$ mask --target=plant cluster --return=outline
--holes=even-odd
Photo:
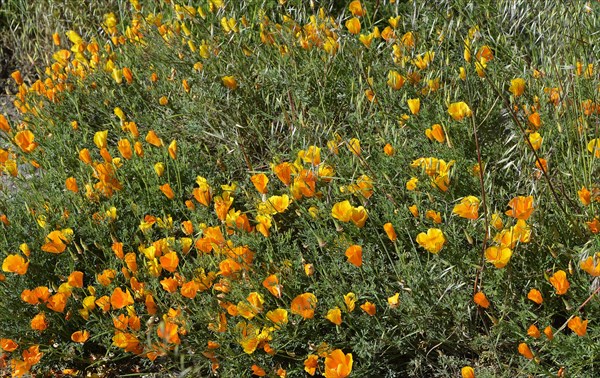
[[[539,40],[539,52],[527,42],[549,27],[530,14],[534,10],[501,2],[352,2],[322,7],[300,1],[259,2],[130,0],[123,15],[105,14],[99,35],[85,39],[75,30],[54,34],[52,62],[35,82],[25,82],[18,70],[12,73],[18,117],[0,116],[0,217],[2,265],[0,280],[0,361],[16,377],[35,371],[75,375],[103,368],[200,376],[339,377],[474,376],[593,376],[600,371],[600,336],[598,332],[600,257],[600,71],[591,57],[598,50],[593,31],[600,14],[597,3],[545,4],[554,30],[582,33],[564,41],[550,35]],[[568,11],[569,21],[558,23]]]

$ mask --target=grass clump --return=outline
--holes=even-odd
[[[12,76],[18,88],[14,103],[21,116],[0,121],[1,136],[9,146],[0,153],[5,189],[0,196],[3,262],[0,344],[15,377],[31,371],[78,373],[105,367],[190,376],[437,376],[593,376],[598,370],[599,187],[598,70],[587,54],[596,49],[597,4],[548,5],[548,18],[539,19],[527,5],[499,2],[372,3],[324,4],[321,8],[300,2],[225,2],[212,0],[191,5],[174,2],[133,1],[119,12],[104,15],[99,35],[83,38],[75,30],[66,31],[39,81],[24,83],[17,71]],[[560,39],[555,36],[575,30],[582,35]]]

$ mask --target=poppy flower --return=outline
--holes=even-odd
[[[269,276],[262,282],[263,287],[264,287],[274,296],[278,298],[281,298],[282,294],[282,289],[283,289],[282,285],[279,284],[279,281],[276,275],[273,274]]]
[[[266,313],[266,317],[275,324],[280,325],[287,324],[288,322],[288,314],[287,310],[283,309],[274,309],[276,310],[269,311]]]
[[[2,264],[2,271],[8,272],[15,273],[19,275],[24,275],[28,271],[29,261],[27,261],[20,255],[15,254],[13,255],[8,255],[4,260]]]
[[[339,326],[342,322],[341,312],[339,308],[335,306],[335,308],[328,310],[328,312],[325,318],[334,324]]]
[[[492,263],[495,267],[500,269],[505,267],[509,261],[512,255],[512,250],[508,248],[505,248],[493,246],[489,247],[485,250],[485,257],[487,261]]]
[[[531,337],[536,339],[540,337],[541,335],[541,334],[537,326],[533,324],[528,328],[527,333],[527,335]]]
[[[362,247],[357,245],[353,245],[349,247],[348,247],[345,253],[346,257],[348,258],[348,262],[358,267],[362,266]]]
[[[314,316],[314,312],[318,301],[315,295],[311,293],[305,293],[295,297],[292,301],[290,306],[292,314],[296,314],[301,316],[305,319],[312,319]]]
[[[448,108],[448,112],[453,119],[457,121],[461,121],[462,120],[466,117],[471,117],[472,113],[472,112],[468,105],[464,102],[455,102],[457,103],[452,103]]]
[[[393,146],[391,144],[387,143],[384,147],[384,153],[388,156],[393,156],[395,154],[395,150]]]
[[[519,97],[520,96],[524,93],[525,87],[525,80],[521,78],[516,78],[511,80],[511,84],[510,85],[509,90],[515,97]]]
[[[570,329],[579,336],[581,337],[585,336],[587,332],[587,328],[588,320],[582,321],[582,319],[578,316],[575,317],[570,319],[567,324],[569,328]]]
[[[82,288],[83,286],[83,276],[84,276],[83,272],[77,271],[73,271],[69,276],[67,281],[69,285],[70,286],[74,288]]]
[[[429,228],[426,234],[423,232],[418,235],[416,239],[417,243],[428,251],[435,254],[439,253],[446,241],[446,239],[443,234],[441,230],[436,228]]]
[[[398,90],[401,89],[405,82],[405,78],[396,71],[392,70],[391,69],[388,73],[387,78],[388,78],[386,83],[388,86],[394,90]]]
[[[600,257],[600,256],[598,253],[596,257],[589,256],[587,259],[581,261],[580,264],[581,269],[588,273],[589,274],[594,277],[596,277],[600,276],[600,260],[597,258]]]
[[[542,136],[537,132],[536,132],[529,134],[528,138],[531,144],[534,151],[540,150],[543,140]]]
[[[343,350],[337,349],[327,355],[325,359],[325,369],[324,374],[325,378],[344,378],[349,376],[352,370],[353,361],[353,357],[351,353],[344,355]]]
[[[598,139],[593,139],[588,142],[587,146],[587,150],[591,153],[592,153],[595,158],[600,158],[600,138],[596,138]]]
[[[558,270],[560,271],[555,272],[552,277],[549,278],[550,283],[552,284],[556,291],[557,296],[558,295],[562,295],[566,293],[570,286],[570,285],[567,279],[566,274],[567,273],[562,270]]]
[[[582,187],[581,190],[578,190],[578,196],[581,202],[584,206],[588,206],[591,202],[591,193],[586,187]]]
[[[412,177],[406,184],[406,188],[407,190],[412,191],[416,190],[418,182],[419,182],[418,178],[414,177]]]
[[[110,298],[110,303],[114,309],[120,309],[124,307],[128,306],[134,303],[133,297],[127,288],[125,292],[118,286],[113,292]]]
[[[41,247],[42,251],[53,253],[61,253],[65,251],[67,238],[65,236],[62,231],[56,230],[49,233],[46,237],[46,243]]]
[[[349,5],[349,9],[352,15],[355,16],[360,17],[365,15],[366,13],[359,0],[352,0]]]
[[[348,311],[348,312],[352,312],[354,310],[356,301],[357,301],[357,298],[355,294],[351,292],[350,292],[345,295],[344,296],[344,302]]]
[[[313,354],[309,354],[303,364],[304,365],[304,369],[309,375],[314,376],[318,367],[318,356]]]
[[[272,196],[267,199],[266,204],[267,212],[272,215],[279,213],[284,213],[290,205],[290,199],[288,195],[285,194],[280,196]]]
[[[367,301],[359,307],[366,313],[371,316],[374,316],[376,312],[376,305],[368,301]]]
[[[261,194],[266,194],[267,192],[267,185],[269,180],[267,176],[263,173],[252,175],[250,179],[257,191]]]
[[[353,208],[349,201],[346,200],[341,202],[336,203],[332,208],[331,213],[332,217],[339,220],[343,222],[347,222],[351,221]]]
[[[461,369],[461,377],[464,378],[475,378],[474,368],[473,370],[473,368],[469,366],[466,366]]]
[[[254,376],[263,377],[267,375],[267,374],[264,369],[259,366],[255,364],[254,363],[251,367],[253,377]]]
[[[164,290],[170,293],[173,293],[177,291],[178,287],[179,286],[177,281],[173,278],[166,278],[159,281],[161,285]]]
[[[427,129],[426,128],[425,133],[428,139],[432,141],[435,140],[440,143],[444,143],[446,139],[444,131],[441,125],[439,124],[435,124],[433,125],[432,125],[431,129]]]
[[[533,206],[533,196],[523,197],[524,196],[519,196],[510,200],[508,206],[512,209],[505,212],[505,214],[511,217],[518,219],[527,220],[530,216],[534,209]]]
[[[169,144],[168,148],[168,152],[171,159],[175,160],[177,155],[177,142],[178,141],[174,140]]]
[[[85,343],[89,338],[89,331],[85,330],[81,331],[77,331],[71,334],[71,340],[77,343]]]
[[[531,126],[533,126],[533,129],[536,130],[540,128],[542,124],[541,118],[539,114],[540,113],[534,112],[528,116],[528,121]]]
[[[391,242],[392,241],[393,242],[397,240],[397,235],[392,224],[388,222],[389,223],[384,224],[383,228],[387,235]]]
[[[175,196],[175,195],[169,183],[162,184],[164,185],[159,186],[160,191],[170,200],[172,200]]]
[[[180,292],[182,296],[190,299],[194,299],[196,296],[201,287],[199,283],[194,280],[191,280],[181,285]]]
[[[348,20],[344,23],[346,27],[350,33],[356,35],[360,33],[361,27],[360,21],[357,17],[353,17]]]
[[[351,220],[358,228],[362,228],[368,218],[368,214],[366,210],[363,206],[358,206],[360,207],[353,208],[352,211],[351,216]]]
[[[537,304],[539,305],[544,302],[543,301],[542,295],[540,291],[536,289],[531,289],[528,293],[527,298]]]
[[[431,219],[435,224],[439,224],[442,223],[441,213],[433,210],[427,210],[425,214],[425,216],[427,219]]]
[[[11,129],[9,124],[8,121],[4,115],[0,114],[0,130],[5,132],[8,133],[9,133]]]
[[[552,328],[551,326],[547,326],[543,331],[546,336],[548,339],[549,340],[553,340],[554,337]]]
[[[36,330],[41,332],[45,330],[48,326],[45,315],[44,313],[39,313],[31,320],[30,325],[33,330]]]
[[[129,140],[125,139],[122,139],[118,141],[118,145],[117,146],[120,153],[125,159],[131,159],[132,157],[133,152]]]
[[[415,98],[413,99],[408,99],[407,102],[408,106],[410,110],[413,115],[418,115],[418,114],[420,111],[420,107],[421,105],[420,100],[419,98]]]
[[[474,295],[473,299],[476,304],[481,307],[486,309],[489,308],[490,304],[489,300],[487,298],[483,292],[478,292]]]
[[[527,344],[525,343],[520,343],[518,346],[518,352],[524,357],[531,360],[532,358],[533,360],[534,356],[531,350]]]
[[[18,344],[11,339],[2,338],[1,340],[0,338],[0,348],[7,352],[11,352],[17,349],[18,348]]]
[[[102,130],[104,131],[99,131],[95,133],[93,139],[95,144],[98,148],[99,149],[107,148],[107,142],[108,130]]]
[[[163,145],[163,143],[162,141],[155,132],[156,131],[150,130],[147,134],[145,138],[146,142],[156,147],[159,147]]]
[[[224,86],[231,90],[235,90],[238,86],[238,85],[237,81],[234,76],[226,76],[222,77],[222,82]]]
[[[396,308],[399,306],[399,293],[395,293],[394,295],[387,298],[388,304],[390,307],[391,308],[395,309]]]
[[[473,220],[478,218],[478,212],[480,201],[477,197],[473,196],[468,196],[463,198],[459,204],[455,205],[454,210],[453,208],[453,213],[458,215],[464,218]]]
[[[35,137],[33,133],[29,130],[23,130],[16,133],[14,137],[15,144],[25,153],[30,153],[39,145],[34,142]]]
[[[348,144],[348,148],[353,155],[360,156],[361,154],[361,147],[360,140],[356,138],[353,138],[349,140]]]

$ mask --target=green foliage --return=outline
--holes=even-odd
[[[597,51],[598,4],[546,2],[543,16],[527,2],[364,2],[360,36],[352,34],[345,22],[352,18],[347,3],[306,4],[302,1],[236,2],[202,1],[187,9],[176,1],[96,5],[79,16],[49,17],[23,53],[49,45],[54,30],[76,29],[81,21],[90,34],[59,33],[62,40],[39,81],[19,85],[14,104],[21,114],[8,120],[0,136],[7,146],[0,151],[0,224],[4,279],[0,284],[0,337],[20,344],[10,355],[15,376],[21,362],[34,371],[115,369],[199,376],[251,376],[253,364],[272,376],[303,376],[308,355],[319,355],[317,373],[333,377],[326,367],[338,349],[353,357],[353,377],[458,376],[465,365],[474,366],[477,377],[556,376],[563,367],[569,376],[594,376],[600,369],[598,325],[598,231],[593,229],[600,201],[599,156],[594,156],[593,141],[599,139],[599,70],[592,58]],[[295,303],[305,292],[315,294],[314,316],[299,314]],[[48,287],[51,297],[30,305],[26,290]],[[491,256],[492,247],[511,249],[505,268]],[[20,12],[19,28],[31,28],[33,16],[45,8]],[[476,197],[474,217],[461,216],[461,200]],[[564,270],[570,289],[560,293],[552,275]],[[362,246],[361,266],[352,263],[346,251],[353,245]],[[575,335],[574,317],[589,321],[585,337]],[[460,118],[448,108],[464,101],[471,114]],[[44,356],[36,362],[22,352],[37,344]],[[442,232],[443,246],[422,239],[426,232]],[[398,89],[388,82],[390,71],[396,71],[406,83]],[[526,342],[534,353],[532,360],[518,354],[518,344]],[[262,173],[269,179],[265,193],[251,179]],[[535,336],[530,326],[553,329],[553,337]],[[289,320],[278,324],[268,312],[285,310]],[[48,327],[42,330],[30,322],[43,313]],[[492,305],[474,304],[476,292],[484,293]],[[527,298],[534,287],[542,293],[541,305]],[[336,326],[328,312],[338,307],[342,323]],[[443,141],[425,135],[439,124]],[[89,339],[77,343],[74,331],[89,331]],[[263,282],[273,274],[281,294]],[[75,283],[72,272],[83,272],[83,286]],[[398,238],[385,234],[386,223],[392,224]],[[410,109],[409,99],[420,99],[420,110]],[[524,79],[524,91],[515,90],[515,78]],[[24,4],[9,1],[8,13]],[[534,150],[536,131],[544,141]],[[412,177],[419,180],[414,189],[406,184]],[[365,302],[375,305],[375,314],[369,314]],[[357,298],[354,307],[348,302],[350,292]],[[65,299],[64,310],[52,303]],[[531,195],[534,203],[518,205]],[[101,310],[104,296],[110,305]],[[591,192],[587,201],[582,186]]]

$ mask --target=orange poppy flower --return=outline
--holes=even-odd
[[[346,27],[350,33],[356,35],[360,33],[361,27],[360,20],[356,17],[352,17],[345,22]]]
[[[163,142],[153,130],[150,130],[147,134],[145,140],[150,144],[156,147],[159,147],[163,145]]]
[[[111,304],[110,299],[108,296],[103,296],[99,298],[94,302],[96,306],[101,309],[104,313],[108,312],[110,309]]]
[[[474,368],[473,370],[473,368],[469,366],[466,366],[461,369],[461,377],[464,378],[475,378]]]
[[[180,289],[180,291],[181,295],[187,298],[192,299],[196,297],[197,293],[200,289],[200,284],[194,280],[193,280],[183,284]]]
[[[366,13],[359,0],[352,0],[349,5],[349,9],[352,15],[358,17],[364,16]]]
[[[267,375],[267,374],[264,369],[259,366],[255,364],[254,363],[251,367],[253,377],[254,376],[263,377]]]
[[[332,208],[331,213],[332,217],[339,220],[343,222],[349,222],[352,217],[353,208],[349,201],[346,200],[341,202],[336,203]]]
[[[418,235],[416,239],[417,243],[428,251],[435,254],[439,253],[446,241],[446,239],[443,234],[441,230],[436,228],[429,228],[426,234],[423,232]]]
[[[569,328],[570,329],[579,336],[581,337],[585,336],[587,332],[587,328],[588,320],[582,321],[582,319],[578,316],[575,317],[569,320],[567,324]]]
[[[70,177],[66,179],[65,184],[66,189],[74,193],[76,193],[78,192],[78,188],[76,180],[74,177]]]
[[[466,117],[471,117],[472,113],[472,112],[468,105],[464,102],[455,102],[457,103],[452,103],[448,108],[448,112],[453,119],[459,121],[463,120]]]
[[[525,197],[519,196],[510,200],[508,206],[512,209],[505,212],[505,214],[511,217],[518,219],[527,220],[530,216],[534,210],[533,203],[533,196],[529,196]]]
[[[408,99],[407,102],[409,109],[413,115],[418,115],[418,114],[420,111],[420,107],[421,105],[420,100],[419,98],[416,98],[412,99]]]
[[[551,326],[547,326],[543,331],[546,336],[548,339],[549,340],[553,340],[554,337],[552,328]]]
[[[126,159],[131,159],[132,157],[133,152],[132,151],[131,144],[128,139],[122,139],[118,141],[118,149],[121,155]]]
[[[541,118],[539,114],[540,113],[534,112],[528,116],[528,121],[531,126],[533,126],[533,129],[536,130],[540,128],[542,124]]]
[[[527,335],[531,337],[536,339],[540,337],[541,335],[541,334],[537,326],[533,324],[528,328],[527,333]]]
[[[89,331],[85,330],[81,331],[77,331],[71,334],[71,340],[77,343],[85,343],[89,338]]]
[[[177,291],[178,287],[178,281],[173,278],[165,278],[160,281],[162,288],[166,291],[170,293],[173,293]]]
[[[483,308],[489,308],[490,304],[489,300],[487,298],[483,292],[478,292],[474,295],[473,299],[475,303],[479,306]]]
[[[267,185],[269,180],[267,176],[263,173],[252,175],[250,179],[257,191],[262,194],[266,194],[267,192]]]
[[[15,254],[13,255],[8,255],[4,260],[2,264],[2,271],[8,272],[15,273],[19,275],[23,275],[28,271],[29,261],[27,261],[20,255]]]
[[[335,308],[328,310],[328,312],[325,318],[334,324],[339,326],[342,322],[341,312],[339,308],[335,306]]]
[[[440,124],[435,124],[433,125],[432,125],[431,129],[427,129],[426,128],[425,133],[428,139],[432,141],[435,140],[440,143],[444,143],[446,139],[445,134],[443,128]]]
[[[274,323],[278,325],[288,324],[288,314],[287,310],[283,309],[275,309],[277,310],[268,311],[266,315],[267,318]]]
[[[231,90],[233,90],[237,89],[238,85],[237,81],[234,76],[226,76],[222,77],[222,82],[224,86]]]
[[[376,313],[376,305],[368,301],[363,304],[360,307],[364,312],[371,316],[374,316]]]
[[[315,295],[311,293],[305,293],[297,296],[292,300],[290,308],[292,313],[302,316],[305,319],[312,319],[314,316],[314,312],[318,301]]]
[[[356,296],[354,293],[350,292],[345,295],[344,296],[344,302],[348,311],[348,312],[352,312],[355,308],[355,304],[357,300]]]
[[[352,371],[353,357],[351,353],[344,355],[343,350],[337,349],[327,355],[325,359],[325,369],[324,374],[325,378],[344,378],[349,376]]]
[[[485,251],[485,257],[487,261],[492,263],[495,267],[500,269],[505,267],[509,261],[512,255],[512,251],[510,248],[491,246],[493,247],[488,247]]]
[[[114,309],[120,309],[134,303],[133,297],[127,288],[124,293],[120,287],[117,287],[113,292],[110,298],[110,303]]]
[[[0,130],[1,130],[7,133],[10,132],[10,128],[11,129],[9,124],[8,121],[4,115],[0,114]]]
[[[266,278],[265,279],[262,283],[263,286],[274,296],[278,298],[281,298],[282,294],[282,290],[283,288],[281,284],[280,286],[278,279],[276,275],[272,274]]]
[[[177,257],[177,252],[170,252],[166,254],[165,254],[160,257],[160,264],[163,268],[164,269],[172,273],[176,271],[177,269],[177,265],[179,265],[179,257]]]
[[[391,144],[387,143],[384,147],[384,153],[388,156],[393,156],[395,154],[395,150],[393,146]]]
[[[590,256],[586,259],[581,261],[580,264],[581,269],[588,273],[589,274],[594,277],[596,277],[600,276],[600,255],[597,254],[597,257],[594,257]]]
[[[318,367],[318,356],[313,354],[311,354],[307,356],[306,360],[304,360],[304,369],[309,375],[314,376]]]
[[[384,224],[383,228],[387,235],[389,239],[393,242],[397,240],[397,235],[392,224],[388,222],[389,223]]]
[[[540,291],[536,289],[531,289],[528,293],[527,298],[532,301],[539,305],[544,302],[543,301],[542,295]]]
[[[73,271],[69,276],[67,281],[70,286],[74,288],[82,288],[83,286],[83,272],[77,271]]]
[[[520,343],[518,346],[518,351],[521,355],[530,360],[534,358],[534,356],[531,350],[527,344],[525,343]]]
[[[524,93],[525,87],[525,80],[521,78],[516,78],[511,80],[509,90],[515,97],[519,97],[520,96]]]
[[[35,135],[29,130],[22,130],[17,133],[14,137],[15,144],[25,153],[30,153],[39,145],[34,142]]]
[[[61,253],[65,251],[67,238],[65,236],[62,231],[56,230],[49,233],[46,238],[46,243],[41,247],[42,251],[53,253]]]
[[[7,352],[11,352],[17,349],[18,348],[18,344],[11,339],[2,338],[1,340],[0,338],[0,348]]]
[[[405,82],[405,79],[397,71],[391,70],[388,73],[388,79],[386,83],[389,87],[395,90],[397,90],[401,89]]]
[[[560,271],[555,272],[552,277],[549,278],[550,283],[552,284],[556,291],[557,296],[558,295],[562,295],[566,293],[570,286],[570,285],[567,279],[566,274],[567,273],[562,270],[558,270]]]
[[[92,163],[92,158],[90,153],[88,149],[86,148],[85,148],[79,151],[79,159],[86,164],[88,164],[88,165]]]
[[[362,266],[362,247],[358,245],[353,245],[349,247],[348,247],[345,253],[346,257],[348,258],[348,262],[358,267]]]
[[[39,313],[31,320],[30,325],[33,330],[36,330],[41,332],[45,330],[48,326],[44,313]]]
[[[368,218],[368,214],[366,210],[363,206],[358,206],[360,207],[353,208],[352,211],[351,216],[351,220],[358,228],[362,228]]]
[[[598,234],[600,231],[600,219],[596,217],[595,217],[593,221],[587,222],[586,223],[591,233],[592,232],[594,234]]]
[[[473,220],[478,218],[478,212],[480,201],[477,197],[473,196],[468,196],[463,198],[459,204],[455,205],[454,210],[453,208],[453,213],[458,215],[464,218]]]

